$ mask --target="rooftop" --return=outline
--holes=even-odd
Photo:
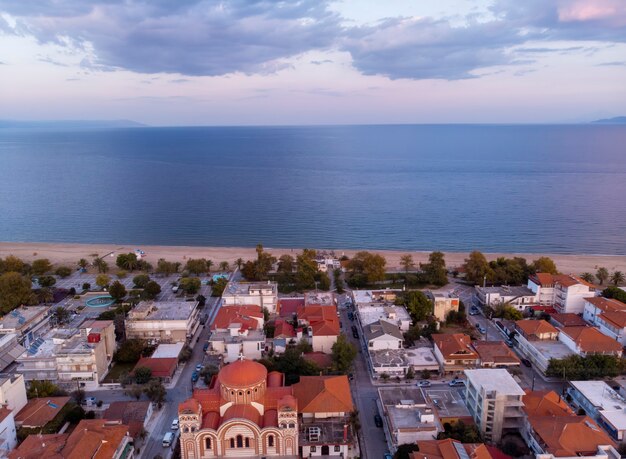
[[[471,346],[471,340],[470,336],[462,333],[456,333],[454,334],[433,334],[432,337],[435,346],[438,347],[441,353],[446,360],[460,359],[467,360],[478,360],[478,355]]]
[[[229,331],[212,331],[207,341],[231,343],[235,343],[247,341],[265,341],[266,337],[263,330],[248,330],[242,333],[232,337]]]
[[[519,320],[515,322],[516,327],[522,331],[526,337],[536,336],[544,334],[549,334],[558,333],[557,329],[545,320],[523,319],[525,320]]]
[[[278,303],[278,312],[279,316],[284,318],[291,319],[293,315],[297,313],[298,308],[304,306],[305,302],[303,297],[299,297],[297,298],[279,298]]]
[[[619,410],[626,411],[626,400],[621,396],[607,384],[603,381],[570,381],[570,385],[584,396],[592,404],[599,410]]]
[[[15,449],[8,454],[9,459],[63,459],[60,453],[64,446],[69,434],[43,434],[41,435],[30,435]]]
[[[352,443],[353,439],[351,429],[345,429],[346,422],[340,418],[331,418],[326,420],[321,419],[317,419],[310,421],[306,420],[299,425],[299,445],[306,445],[340,444],[344,444],[344,433],[346,436],[345,443]]]
[[[626,305],[618,300],[614,299],[610,299],[602,297],[591,297],[583,299],[588,303],[592,304],[597,308],[604,312],[617,311],[626,311]]]
[[[298,411],[301,413],[334,413],[343,412],[347,414],[354,410],[349,382],[347,376],[342,375],[338,376],[302,376],[299,382],[293,385],[293,392],[298,401]]]
[[[463,444],[457,440],[449,439],[443,440],[433,440],[417,441],[419,451],[415,452],[409,454],[410,459],[480,459],[510,458],[498,450],[496,455],[491,453],[490,448],[481,443],[473,444]]]
[[[574,415],[574,412],[560,395],[553,391],[533,391],[527,390],[522,399],[524,405],[522,409],[529,416],[570,416]]]
[[[63,457],[67,459],[82,459],[86,458],[97,459],[108,459],[113,457],[128,432],[128,426],[121,424],[111,424],[104,420],[94,420],[81,420],[68,438],[62,453]]]
[[[142,357],[134,367],[133,372],[138,368],[145,367],[150,369],[153,377],[166,378],[171,378],[177,368],[178,358],[162,358]]]
[[[472,345],[480,357],[481,363],[502,364],[520,364],[520,360],[510,348],[502,341],[474,341]]]
[[[605,335],[594,327],[565,327],[560,331],[572,339],[580,350],[586,353],[595,353],[618,352],[622,352],[622,345],[618,342]]]
[[[509,297],[536,296],[528,287],[524,286],[510,286],[502,285],[504,286],[476,287],[477,293],[490,294],[498,294],[504,297]]]
[[[382,387],[378,389],[381,402],[385,406],[389,405],[420,406],[427,406],[426,397],[420,388],[416,386],[399,386],[397,387]]]
[[[605,432],[601,430],[595,422],[587,416],[559,416],[555,417],[551,416],[533,416],[529,420],[532,427],[536,434],[546,446],[545,449],[556,456],[567,457],[584,456],[592,454],[597,450],[598,445],[607,445],[616,446]]]
[[[385,320],[379,320],[375,322],[364,326],[363,331],[367,341],[382,337],[388,335],[403,341],[403,335],[398,326],[389,322]]]
[[[406,309],[402,306],[398,306],[391,304],[387,305],[379,304],[363,303],[365,304],[359,304],[358,309],[358,314],[362,325],[364,326],[375,322],[379,320],[385,320],[399,325],[399,321],[406,321],[411,322],[410,316]]]
[[[182,343],[164,344],[159,344],[155,351],[151,356],[153,358],[178,358],[185,344],[181,342]]]
[[[535,340],[531,342],[533,347],[541,354],[545,356],[547,360],[552,359],[562,359],[575,354],[570,348],[560,341],[552,340]]]
[[[472,418],[465,404],[464,396],[465,388],[459,388],[446,386],[436,387],[422,389],[427,399],[431,401],[434,410],[439,418]]]
[[[305,292],[304,297],[305,305],[313,305],[332,306],[336,304],[335,301],[334,296],[332,292],[325,292],[315,291],[313,292]]]
[[[359,305],[369,303],[380,302],[384,302],[386,297],[394,296],[401,291],[397,290],[387,289],[389,290],[353,290],[352,293],[356,304]]]
[[[487,391],[495,391],[499,394],[506,395],[525,395],[524,391],[514,379],[508,371],[504,369],[475,369],[473,370],[464,370],[466,377],[467,375],[468,382],[481,389]]]
[[[26,427],[42,427],[53,419],[69,401],[70,397],[65,396],[61,397],[50,397],[30,399],[26,405],[19,411],[15,417],[16,424]]]
[[[260,306],[254,305],[234,305],[230,306],[223,306],[219,309],[211,326],[211,330],[222,329],[227,329],[232,324],[236,323],[241,325],[241,329],[260,329],[264,318],[264,315]]]
[[[161,302],[149,301],[145,301],[140,303],[132,310],[128,313],[128,319],[133,320],[188,320],[192,315],[196,309],[198,301],[167,301]]]
[[[573,313],[554,313],[550,315],[551,319],[559,325],[564,327],[581,326],[587,326],[587,324],[583,318],[577,314]]]
[[[224,290],[223,296],[239,296],[256,295],[261,291],[265,294],[277,294],[277,282],[244,282],[230,281]]]
[[[0,319],[0,332],[2,329],[15,330],[20,330],[27,327],[34,320],[40,320],[44,318],[45,313],[49,310],[50,306],[30,306],[26,307],[22,306],[11,311]]]

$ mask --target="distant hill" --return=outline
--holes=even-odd
[[[130,120],[52,120],[30,121],[4,120],[0,120],[0,128],[12,128],[35,129],[81,129],[104,128],[139,127],[145,127],[146,125]]]
[[[620,117],[615,117],[607,119],[602,119],[594,121],[592,121],[592,124],[626,124],[626,116],[618,116]]]

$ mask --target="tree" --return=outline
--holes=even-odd
[[[613,355],[593,354],[584,357],[577,355],[573,355],[560,359],[550,359],[548,367],[546,371],[546,376],[565,378],[567,380],[578,380],[601,379],[609,377],[615,377],[623,373],[626,369],[626,361]]]
[[[414,322],[418,322],[424,320],[429,316],[433,314],[434,308],[432,303],[422,291],[408,291],[396,298],[396,304],[403,305],[410,314]]]
[[[602,285],[603,285],[605,281],[609,278],[609,274],[608,270],[604,267],[600,267],[596,272],[596,276],[601,286]]]
[[[133,283],[135,287],[136,288],[140,289],[144,289],[146,286],[150,281],[150,276],[146,274],[140,274],[134,277],[133,278]]]
[[[351,276],[363,276],[366,282],[370,284],[383,281],[385,278],[385,272],[386,260],[383,256],[365,251],[361,251],[356,253],[354,257],[348,262],[348,268],[351,272]]]
[[[109,293],[111,297],[118,301],[125,297],[127,293],[125,286],[123,284],[116,280],[110,285],[109,289]]]
[[[351,367],[357,354],[357,349],[355,345],[351,343],[346,339],[345,335],[341,334],[331,348],[333,365],[335,370],[343,374],[347,373]]]
[[[458,421],[453,423],[444,423],[444,431],[438,434],[437,439],[444,439],[451,438],[459,441],[462,443],[478,443],[482,442],[479,430],[475,424],[466,424],[462,421]]]
[[[139,386],[140,385],[133,384],[125,389],[124,393],[129,396],[134,398],[138,401],[141,397],[144,391],[143,387]]]
[[[148,382],[151,378],[152,376],[152,372],[150,368],[146,367],[139,367],[134,370],[134,374],[135,380],[137,384],[144,384]]]
[[[425,264],[420,264],[420,268],[424,273],[425,278],[429,283],[440,286],[446,285],[448,281],[447,278],[447,273],[444,255],[442,252],[436,251],[429,254],[429,262]]]
[[[421,378],[425,380],[429,380],[431,376],[431,374],[430,370],[426,369],[424,369],[421,373]]]
[[[121,343],[118,348],[113,357],[113,361],[120,363],[136,363],[141,357],[143,353],[146,348],[145,344],[141,340],[135,339],[130,339]]]
[[[1,272],[9,272],[24,273],[25,269],[25,265],[22,260],[12,255],[8,255],[1,263],[2,268]]]
[[[625,279],[624,273],[620,271],[615,271],[612,275],[610,280],[611,282],[614,286],[618,286],[620,284],[624,283]]]
[[[82,284],[82,289],[86,291],[90,290],[91,286],[91,284],[86,282]]]
[[[49,276],[45,275],[47,276],[42,276],[38,278],[38,284],[43,288],[47,288],[51,287],[56,284],[56,280],[53,276]]]
[[[168,276],[172,274],[177,273],[180,268],[180,263],[176,262],[169,262],[162,258],[158,260],[157,264],[156,273],[161,274]]]
[[[504,318],[502,319],[517,321],[515,320],[520,320],[524,317],[521,312],[509,303],[502,303],[497,305],[491,317],[500,318]]]
[[[44,398],[49,397],[62,396],[66,394],[62,389],[50,381],[48,380],[34,380],[30,382],[27,392],[27,398]]]
[[[103,258],[97,257],[96,257],[93,262],[94,267],[96,267],[99,273],[104,273],[108,272],[109,269],[108,264]]]
[[[349,418],[349,422],[352,427],[354,432],[358,433],[361,429],[361,425],[359,417],[359,413],[356,409],[349,413],[350,414]]]
[[[38,295],[39,302],[48,303],[50,303],[54,301],[54,295],[51,289],[46,287],[39,290]]]
[[[533,261],[531,265],[531,269],[536,273],[547,273],[555,275],[559,273],[558,272],[555,262],[551,258],[547,257],[541,257]]]
[[[595,277],[592,273],[586,272],[585,272],[580,275],[580,278],[586,281],[587,282],[591,283],[595,282]]]
[[[284,254],[278,258],[278,266],[277,271],[280,273],[287,273],[291,274],[294,270],[295,262],[294,257],[288,254]]]
[[[415,263],[411,254],[406,254],[401,256],[400,261],[400,265],[404,270],[405,274],[408,274],[409,271],[415,268]]]
[[[271,269],[273,264],[276,262],[276,258],[269,253],[264,251],[262,244],[257,244],[256,248],[257,256],[257,260],[254,262],[255,280],[261,281],[266,280]]]
[[[230,266],[228,261],[221,261],[219,265],[219,270],[222,271],[228,271],[230,270]]]
[[[101,274],[96,277],[96,283],[100,288],[104,288],[110,284],[110,277],[105,274]]]
[[[161,287],[157,282],[153,281],[149,281],[145,286],[143,291],[142,293],[142,297],[149,300],[154,300],[161,292]]]
[[[198,259],[189,259],[186,264],[184,269],[192,274],[198,275],[206,273],[208,269],[207,260],[203,258]]]
[[[413,380],[415,377],[415,372],[412,366],[409,366],[405,375],[405,379],[411,381],[409,380]]]
[[[319,272],[316,277],[318,283],[318,287],[320,290],[327,291],[330,289],[331,284],[330,279],[327,273],[323,272]]]
[[[151,402],[158,404],[159,409],[165,400],[167,391],[163,384],[161,380],[157,378],[153,378],[148,382],[144,388],[144,392]]]
[[[85,391],[79,388],[71,392],[70,396],[76,404],[82,404],[85,397]]]
[[[201,286],[201,282],[199,278],[190,278],[186,277],[182,278],[179,284],[179,288],[188,294],[194,294],[198,292]]]
[[[419,446],[415,443],[406,443],[398,445],[396,452],[394,454],[393,459],[409,459],[412,453],[419,451]]]
[[[484,255],[478,251],[473,251],[465,261],[465,265],[466,279],[476,285],[482,285],[487,277],[490,275],[490,267]]]
[[[52,265],[48,259],[38,259],[33,261],[31,268],[33,274],[37,276],[41,276],[51,271],[52,269]]]
[[[124,269],[129,271],[133,271],[139,267],[139,261],[135,253],[129,253],[125,254],[121,254],[117,256],[116,260],[116,264],[119,268]]]
[[[218,278],[216,282],[213,284],[211,292],[211,296],[218,297],[222,296],[223,292],[224,291],[227,284],[228,284],[228,280],[225,278]]]
[[[626,303],[626,292],[615,286],[610,286],[608,287],[602,291],[602,296],[606,298],[610,298],[615,299],[624,303]]]
[[[63,265],[55,270],[55,274],[60,277],[62,278],[66,278],[72,274],[72,269]]]
[[[242,258],[238,258],[235,262],[236,265],[239,270],[240,270],[243,264],[243,260]]]
[[[82,259],[79,259],[78,263],[77,263],[80,268],[84,270],[88,267],[88,261],[84,258],[80,258]]]
[[[0,312],[5,314],[23,304],[28,304],[31,294],[31,281],[26,277],[21,275],[20,273],[11,271],[0,275]]]
[[[333,275],[337,294],[342,294],[344,291],[344,283],[342,277],[342,273],[341,269],[338,268],[333,271]]]
[[[59,306],[55,308],[53,312],[53,316],[57,324],[64,324],[68,322],[70,318],[70,312],[66,309],[60,306]]]

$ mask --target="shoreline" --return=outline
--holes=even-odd
[[[113,257],[107,258],[110,265],[114,265],[114,257],[121,253],[134,252],[138,247],[145,252],[145,259],[154,265],[160,257],[170,261],[184,261],[190,258],[210,258],[216,265],[223,261],[227,261],[232,264],[239,257],[245,261],[256,257],[255,247],[223,247],[105,244],[63,243],[21,242],[0,242],[0,259],[10,255],[14,255],[26,261],[31,261],[38,258],[48,258],[53,264],[73,267],[80,258],[90,259],[93,253],[103,256],[113,252]],[[612,272],[617,270],[626,272],[626,255],[563,254],[502,252],[492,253],[483,252],[488,261],[501,257],[522,257],[527,259],[529,263],[542,256],[548,256],[554,260],[560,272],[571,274],[580,274],[584,272],[594,273],[601,265]],[[430,251],[392,250],[360,249],[379,254],[386,258],[388,268],[398,268],[401,255],[412,254],[415,263],[426,262]],[[444,252],[447,267],[457,267],[462,265],[469,252]],[[264,246],[264,250],[277,257],[286,254],[295,255],[303,248],[277,248]],[[344,254],[350,257],[360,250],[354,249],[328,249],[320,248],[319,251],[334,251],[337,256]]]

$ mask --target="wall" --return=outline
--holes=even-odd
[[[333,344],[337,341],[337,336],[313,336],[312,341],[313,352],[323,352],[329,354],[332,352],[332,348]]]
[[[5,419],[0,422],[0,440],[2,443],[2,449],[8,452],[13,449],[17,446],[16,427],[15,428],[14,412],[12,411],[7,415]],[[2,452],[0,452],[0,457],[5,457]]]
[[[18,374],[13,377],[9,377],[1,387],[0,385],[0,403],[4,404],[15,413],[19,412],[27,403],[27,400],[24,375]]]
[[[368,349],[371,350],[402,349],[402,341],[394,337],[385,335],[381,337],[373,339],[368,342]]]

